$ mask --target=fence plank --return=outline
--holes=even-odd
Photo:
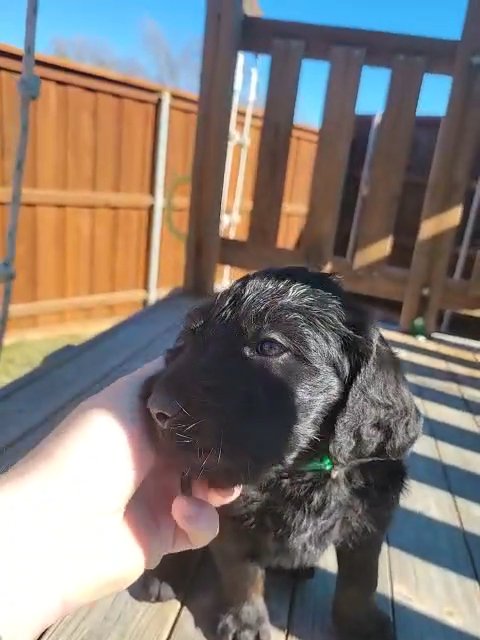
[[[120,177],[121,141],[122,123],[120,119],[121,101],[117,97],[102,93],[97,93],[96,100],[95,172],[94,179],[94,187],[96,191],[88,195],[97,197],[108,192],[120,191]],[[118,210],[114,210],[112,206],[116,200],[101,203],[93,217],[92,242],[92,261],[94,277],[92,283],[92,294],[102,294],[114,290],[115,245],[114,243],[116,219],[119,214]],[[90,317],[98,318],[107,317],[115,314],[113,307],[97,304],[90,313]],[[119,199],[120,207],[129,205],[126,198],[131,199],[131,194],[122,194],[123,197]],[[118,193],[113,194],[118,197]]]
[[[287,166],[290,141],[301,63],[304,50],[304,43],[296,40],[279,40],[274,42],[269,83],[259,151],[257,175],[255,186],[253,206],[249,236],[249,243],[266,246],[274,246],[277,239]]]
[[[208,0],[204,46],[193,171],[192,176],[192,188],[185,282],[188,289],[200,294],[212,292],[213,288],[215,269],[218,259],[220,241],[219,230],[220,209],[235,67],[240,41],[242,18],[242,0]]]
[[[414,131],[416,109],[426,62],[422,58],[399,55],[394,60],[386,108],[380,124],[371,158],[369,188],[359,213],[360,225],[353,260],[354,269],[377,266],[388,258],[392,250],[395,221],[403,186],[406,167]]]
[[[70,85],[67,89],[67,177],[68,187],[81,190],[91,190],[94,182],[95,138],[95,93]],[[78,149],[81,145],[82,153],[78,153]]]
[[[407,330],[418,311],[423,288],[428,283],[432,264],[438,262],[434,284],[441,293],[442,285],[448,266],[448,261],[458,222],[458,205],[462,202],[469,176],[470,154],[476,131],[469,132],[465,122],[472,96],[473,87],[471,58],[478,50],[478,43],[480,39],[480,0],[470,0],[465,20],[464,29],[458,48],[454,69],[453,82],[446,116],[442,120],[436,145],[409,274],[409,279],[400,321],[402,329]],[[438,294],[434,293],[434,297],[429,306],[426,320],[427,330],[431,331],[435,327],[438,308]],[[462,131],[466,131],[468,135],[461,135]]]
[[[95,97],[93,93],[77,87],[69,86],[66,92],[66,127],[67,131],[66,142],[66,185],[68,189],[92,190],[94,183],[95,139]],[[91,237],[92,225],[91,212],[87,209],[75,209],[67,207],[65,211],[65,230],[66,248],[65,291],[66,297],[85,295],[91,293]],[[70,310],[65,312],[65,320],[70,321],[78,321],[88,317],[88,311],[80,310]],[[82,153],[77,152],[81,146]]]
[[[119,187],[124,192],[142,192],[143,173],[146,171],[146,164],[144,156],[145,145],[144,138],[144,127],[146,123],[144,105],[129,99],[121,99],[121,132],[116,133],[121,136],[120,153],[120,178]]]
[[[59,153],[65,150],[58,148],[58,142],[63,142],[59,138],[57,129],[60,109],[59,96],[56,85],[48,80],[42,83],[41,93],[42,99],[36,102],[37,119],[29,137],[29,142],[35,139],[37,151],[35,174],[35,187],[43,190],[54,189],[58,186],[57,165],[57,160]],[[1,189],[2,195],[10,195],[7,190]],[[26,203],[22,190],[22,202]]]
[[[141,105],[129,99],[121,99],[120,108],[120,135],[118,187],[125,192],[133,192],[139,189],[141,183],[142,163],[142,138],[136,127],[142,126],[143,114],[143,109]],[[135,288],[135,243],[137,235],[136,212],[130,209],[122,208],[116,212],[115,223],[113,275],[114,281],[113,290],[118,291]],[[112,310],[114,314],[120,316],[127,315],[133,311],[135,307],[129,303],[115,304]]]
[[[118,211],[107,208],[99,208],[93,217],[92,242],[92,258],[93,272],[95,276],[92,283],[92,294],[99,294],[110,291],[114,289],[114,277],[113,279],[115,261],[114,238],[116,221],[116,217],[119,215]],[[104,317],[112,314],[112,309],[104,308],[93,309],[91,317]]]
[[[4,175],[4,164],[3,160],[6,154],[5,145],[4,133],[3,128],[7,122],[7,117],[4,113],[4,108],[3,103],[5,99],[5,90],[3,85],[4,79],[3,81],[4,75],[0,69],[0,185],[5,184],[7,181]],[[0,244],[0,249],[2,249],[1,255],[3,255],[3,248]],[[3,208],[0,203],[0,210],[4,209]],[[4,230],[0,226],[0,231]]]
[[[36,291],[35,300],[46,300],[59,297],[64,292],[64,283],[65,273],[63,267],[63,254],[65,250],[63,245],[64,231],[64,216],[55,207],[36,207],[34,232],[36,247],[35,257]],[[63,313],[52,312],[39,315],[35,321],[38,326],[53,324],[62,324],[64,317]]]
[[[87,209],[74,209],[66,208],[64,233],[65,237],[65,246],[69,248],[66,252],[65,287],[65,297],[85,296],[91,293],[92,249],[92,219],[91,212]],[[65,312],[66,319],[70,321],[89,318],[88,311],[72,309]]]
[[[36,262],[36,298],[40,300],[50,299],[58,297],[63,289],[63,283],[64,271],[62,267],[62,219],[55,207],[37,206],[35,220]],[[59,106],[57,89],[54,83],[45,80],[42,84],[42,99],[36,102],[37,126],[33,126],[30,139],[35,139],[37,152],[35,172],[36,176],[35,185],[41,188],[53,188],[57,185],[58,177],[56,173],[59,150],[58,146],[62,139],[58,134],[57,127]],[[37,324],[41,326],[47,324],[60,324],[63,319],[63,313],[49,313],[37,316]],[[26,202],[22,192],[22,202]],[[52,251],[52,246],[58,248]]]
[[[116,218],[113,262],[114,276],[114,283],[113,290],[118,291],[134,289],[136,281],[135,275],[136,269],[134,248],[137,234],[137,225],[136,212],[128,209],[122,209],[116,212]],[[120,303],[113,306],[114,314],[119,316],[126,315],[132,312],[137,306],[130,303]]]
[[[37,143],[36,136],[29,134],[24,167],[24,173],[22,185],[28,187],[36,183],[36,170],[38,165],[37,154],[41,154],[41,150],[37,148]],[[38,112],[38,104],[36,100],[31,102],[29,129],[31,131],[35,130],[38,126],[37,114]],[[17,150],[18,138],[15,134],[15,157]],[[17,84],[16,91],[18,98],[20,96]],[[18,101],[18,114],[20,107]]]
[[[117,98],[108,94],[98,93],[96,97],[96,124],[97,128],[95,139],[95,192],[116,192],[121,191],[119,182],[120,162],[120,143],[122,128],[120,117],[121,101]],[[102,206],[111,206],[106,204]]]
[[[318,141],[312,181],[308,215],[300,246],[305,252],[308,263],[313,259],[317,263],[330,261],[334,251],[335,232],[337,227],[355,121],[355,107],[365,50],[345,47],[333,47],[330,56],[331,67],[325,103],[325,111]]]
[[[18,130],[18,101],[16,85],[17,76],[0,70],[0,99],[2,106],[2,118],[0,121],[0,132],[2,140],[2,155],[1,159],[3,184],[7,184],[11,183],[13,167],[13,159]]]
[[[36,269],[37,263],[36,258],[37,246],[35,237],[36,223],[36,212],[34,207],[28,206],[22,206],[19,218],[17,241],[17,263],[25,266],[22,271],[17,270],[15,282],[13,289],[12,304],[27,302],[36,298]],[[16,328],[22,328],[26,326],[31,326],[31,323],[21,321],[17,321]]]

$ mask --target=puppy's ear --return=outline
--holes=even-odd
[[[401,458],[412,446],[421,430],[422,421],[396,357],[377,329],[371,327],[363,337],[357,336],[358,340],[355,345],[350,344],[346,352],[350,363],[351,376],[346,391],[346,401],[338,416],[330,448],[333,458],[341,464],[345,464],[356,459],[372,457]]]

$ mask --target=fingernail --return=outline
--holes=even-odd
[[[241,494],[240,493],[242,488],[241,484],[231,488],[223,489],[215,489],[211,490],[214,491],[220,498],[225,499],[231,498],[232,496]]]

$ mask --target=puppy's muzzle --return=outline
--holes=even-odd
[[[164,429],[168,428],[170,420],[178,414],[180,410],[179,404],[162,388],[157,386],[150,395],[147,402],[147,406],[157,427]]]

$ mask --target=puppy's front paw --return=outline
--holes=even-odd
[[[165,602],[176,599],[176,595],[168,583],[160,580],[153,571],[146,571],[130,589],[130,592],[133,597],[139,600],[149,602]]]
[[[264,601],[260,598],[248,600],[240,606],[230,609],[227,613],[223,615],[218,627],[218,638],[221,640],[271,640],[271,631],[268,613]]]
[[[333,612],[333,620],[338,634],[339,640],[393,640],[394,638],[392,623],[389,617],[383,611],[372,605],[361,611],[339,612],[338,610]]]

